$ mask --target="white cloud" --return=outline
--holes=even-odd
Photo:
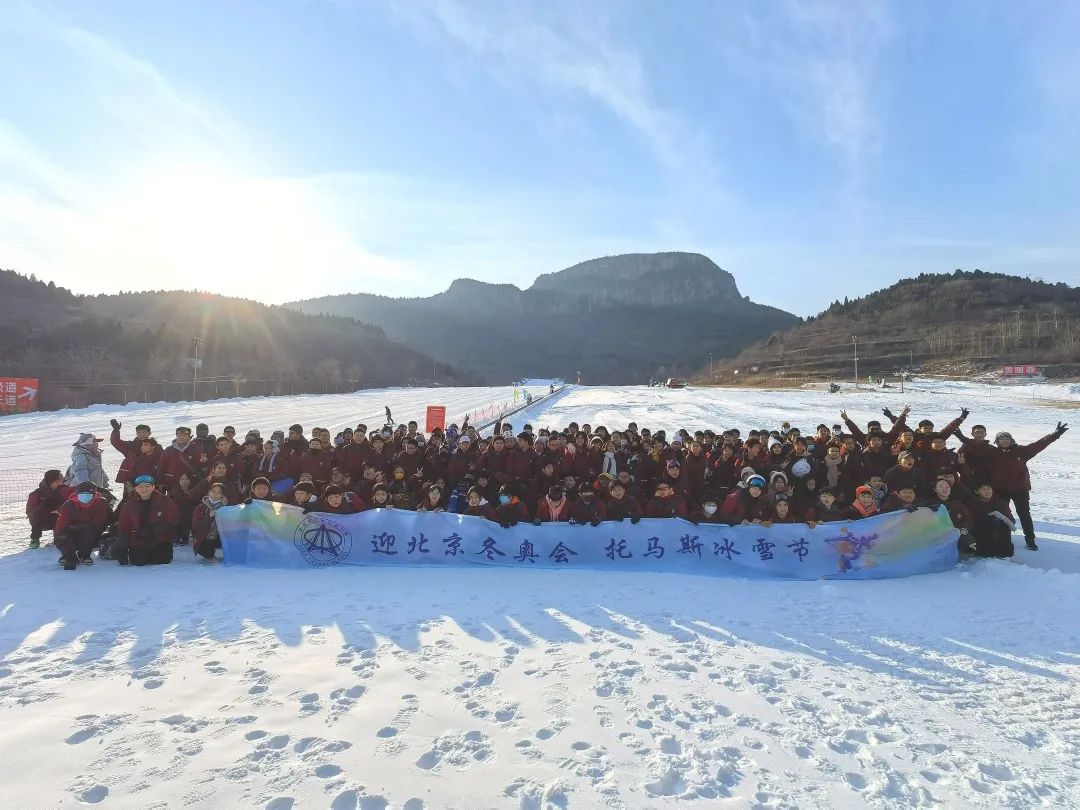
[[[433,27],[487,62],[488,69],[502,79],[576,92],[592,99],[637,131],[664,167],[697,179],[711,179],[716,172],[715,159],[707,135],[657,99],[641,57],[633,49],[613,36],[598,6],[587,4],[480,4],[450,0],[409,0],[394,6],[403,17],[428,31]]]
[[[895,25],[887,4],[876,0],[787,0],[779,4],[753,5],[743,18],[745,37],[733,38],[732,46],[745,62],[743,66],[748,74],[766,77],[801,128],[831,151],[852,180],[857,181],[867,159],[880,150],[882,131],[877,111],[878,99],[882,92],[879,69],[882,52],[894,34]]]

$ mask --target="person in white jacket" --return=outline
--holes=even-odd
[[[78,439],[73,445],[73,449],[71,457],[72,462],[65,475],[65,484],[74,487],[82,483],[88,482],[101,490],[109,490],[110,481],[102,466],[102,454],[100,448],[101,439],[92,433],[81,433]]]

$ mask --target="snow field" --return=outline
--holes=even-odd
[[[1080,807],[1080,544],[1041,533],[1039,553],[1018,550],[1017,562],[981,561],[941,575],[868,582],[759,582],[679,575],[467,569],[332,569],[303,572],[232,569],[192,562],[186,549],[170,567],[136,570],[102,562],[74,573],[59,571],[52,548],[31,553],[12,540],[0,562],[0,754],[7,806],[177,806],[382,808],[501,807],[753,807]],[[992,402],[918,391],[905,400],[884,394],[704,389],[573,388],[512,418],[514,424],[563,426],[571,420],[622,428],[630,420],[655,428],[774,427],[783,417],[807,430],[845,406],[858,423],[910,400],[915,415],[943,424],[965,404],[992,431],[1008,428],[1023,442],[1046,434],[1063,414],[1029,401]],[[383,398],[369,391],[346,402],[334,397],[252,400],[201,406],[130,406],[124,428],[145,420],[163,437],[182,421],[267,429],[296,421],[336,428],[382,412]],[[75,431],[109,420],[104,412],[30,415],[0,422],[0,450],[28,466],[60,465]],[[1063,534],[1080,532],[1076,479],[1080,458],[1071,432],[1033,462],[1033,511]],[[442,391],[406,390],[393,408],[397,419],[418,418]]]

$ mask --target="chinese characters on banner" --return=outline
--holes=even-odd
[[[883,515],[852,522],[821,524],[812,530],[805,524],[750,526],[696,525],[677,519],[644,519],[637,524],[610,521],[595,527],[561,523],[538,526],[526,523],[506,529],[480,518],[443,513],[418,513],[393,509],[368,511],[352,515],[308,513],[287,504],[256,502],[250,505],[221,508],[216,515],[227,564],[269,568],[295,568],[345,566],[449,566],[478,565],[561,570],[576,569],[674,572],[771,579],[884,578],[947,570],[958,562],[957,534],[946,511],[926,509]]]
[[[38,403],[39,380],[31,378],[0,377],[0,413],[9,413],[33,411],[37,409]]]

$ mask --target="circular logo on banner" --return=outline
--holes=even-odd
[[[297,527],[294,534],[294,544],[308,563],[315,567],[321,567],[338,565],[348,557],[352,549],[352,534],[346,527],[334,521],[315,515],[308,515]]]

